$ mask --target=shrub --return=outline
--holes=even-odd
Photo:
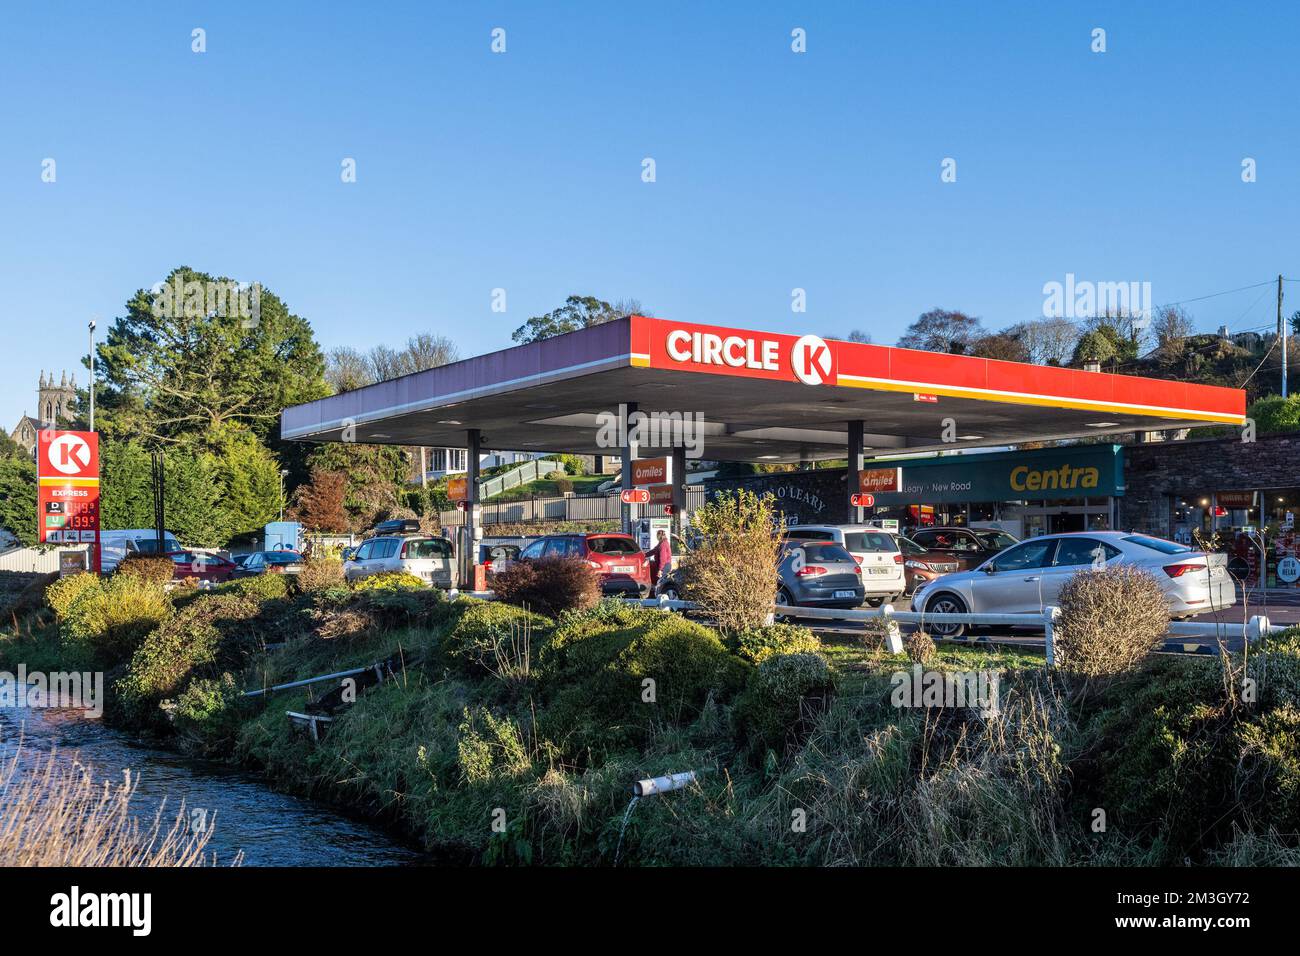
[[[91,590],[101,590],[100,577],[90,573],[78,573],[55,581],[46,588],[46,598],[50,606],[59,617],[64,617],[73,602],[84,593]]]
[[[238,673],[262,642],[256,620],[261,607],[257,600],[245,594],[229,591],[204,595],[184,607],[171,619],[150,633],[132,655],[127,671],[116,683],[117,699],[127,722],[138,725],[162,724],[162,714],[158,707],[164,699],[177,697],[194,677],[219,678],[223,672]]]
[[[581,456],[574,454],[556,454],[558,455],[549,456],[548,460],[552,460],[560,463],[563,467],[565,474],[576,476],[581,476],[587,474],[585,464]],[[550,477],[549,473],[546,477]]]
[[[382,591],[405,591],[426,590],[430,587],[425,581],[416,575],[407,572],[396,571],[381,573],[360,578],[352,584],[352,589],[357,592]]]
[[[540,717],[544,730],[566,754],[590,756],[643,745],[655,727],[686,726],[700,716],[710,698],[727,701],[743,685],[748,666],[727,651],[716,634],[700,624],[666,612],[657,612],[648,622],[628,627],[570,628],[565,641],[557,647],[554,641],[543,648],[543,687],[554,690],[554,701]]]
[[[242,719],[239,708],[243,698],[233,675],[227,672],[215,678],[199,678],[189,683],[170,709],[174,727],[186,742],[189,750],[196,750],[206,755],[226,754],[233,746],[240,730]]]
[[[510,667],[518,655],[511,650],[527,637],[530,642],[535,632],[549,626],[551,622],[543,616],[500,602],[483,602],[475,601],[466,608],[444,642],[446,655],[465,669],[475,673],[491,672],[496,674],[503,666]]]
[[[560,469],[555,469],[545,473],[544,478],[549,481],[555,482],[567,477],[566,472]]]
[[[129,574],[121,576],[113,575],[95,587],[82,586],[82,590],[67,606],[61,618],[60,633],[64,640],[86,646],[102,660],[115,662],[130,655],[153,629],[171,616],[172,608],[163,586],[139,575]]]
[[[1110,676],[1129,670],[1141,663],[1160,642],[1168,630],[1169,614],[1160,585],[1153,575],[1131,565],[1119,565],[1105,570],[1077,572],[1062,588],[1059,600],[1061,616],[1054,632],[1057,664],[1064,670],[1088,677]]]
[[[583,559],[576,557],[545,557],[535,561],[515,562],[494,577],[493,589],[500,600],[553,617],[567,611],[582,610],[595,606],[599,598],[599,587],[596,577]]]
[[[215,589],[216,593],[234,594],[247,597],[257,601],[264,601],[287,598],[290,590],[288,576],[276,573],[263,573],[256,575],[237,579],[222,585]]]
[[[903,643],[905,652],[912,661],[925,665],[935,660],[937,656],[937,648],[935,642],[927,632],[918,630],[906,636]]]
[[[306,592],[326,590],[346,586],[343,570],[343,562],[336,556],[329,557],[312,557],[307,559],[298,578],[299,589]]]
[[[756,751],[760,753],[770,749],[782,752],[792,740],[801,739],[811,727],[812,718],[823,709],[830,692],[831,678],[829,666],[821,654],[805,653],[771,655],[751,674],[747,688],[737,703],[736,709],[743,731]]]
[[[821,651],[821,642],[810,630],[804,627],[787,623],[777,623],[767,626],[744,630],[727,643],[740,657],[756,665],[776,654],[815,653]]]
[[[174,579],[175,566],[171,559],[161,555],[131,554],[122,559],[116,567],[115,574],[126,575],[134,575],[158,584],[166,584]]]
[[[574,483],[570,478],[561,476],[553,481],[556,487],[556,491],[560,494],[568,494],[573,492],[574,488]]]
[[[700,603],[712,613],[720,631],[734,633],[761,626],[771,613],[778,587],[778,545],[774,535],[778,517],[774,497],[769,494],[759,497],[747,490],[721,496],[693,512],[693,522],[702,536],[702,546],[680,558],[686,599]]]

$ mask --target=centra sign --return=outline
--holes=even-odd
[[[1124,493],[1122,445],[1102,444],[1011,452],[975,453],[903,460],[889,463],[901,466],[902,479],[899,491],[876,491],[877,506],[1028,500],[1053,500],[1066,498],[1119,496]]]

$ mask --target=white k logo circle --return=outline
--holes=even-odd
[[[795,341],[791,348],[790,359],[792,368],[797,378],[806,385],[824,385],[831,377],[832,367],[831,349],[823,339],[814,335],[804,335]]]
[[[91,458],[90,448],[83,439],[75,435],[63,435],[56,438],[49,443],[47,454],[50,465],[61,474],[75,475],[89,466]]]

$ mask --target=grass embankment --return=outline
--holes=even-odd
[[[912,668],[908,657],[888,655],[875,643],[822,645],[804,629],[780,625],[730,640],[678,615],[608,603],[552,621],[512,608],[397,586],[357,591],[331,586],[291,596],[279,579],[258,579],[203,594],[176,592],[158,622],[148,625],[151,602],[118,600],[116,617],[75,608],[79,598],[37,615],[27,633],[0,638],[0,659],[94,655],[115,677],[109,720],[169,736],[190,750],[263,767],[276,786],[366,810],[449,858],[484,863],[612,864],[634,779],[695,769],[697,785],[640,801],[629,821],[618,860],[623,864],[1074,864],[1300,862],[1300,630],[1269,640],[1231,673],[1217,660],[1158,658],[1116,678],[1086,681],[1044,671],[1038,658],[971,648],[944,650],[927,667],[946,671],[1001,670],[999,710],[893,706],[891,674]],[[249,700],[237,692],[366,664],[400,654],[397,679],[360,691],[318,744],[290,726],[284,712],[309,706],[306,690]],[[124,638],[80,633],[86,628],[144,628],[129,656],[118,656]]]

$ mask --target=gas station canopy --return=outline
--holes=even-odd
[[[785,461],[845,458],[850,420],[864,422],[864,452],[882,455],[1220,424],[1237,425],[1245,418],[1245,392],[1235,389],[905,349],[634,316],[465,360],[285,409],[281,436],[289,440],[465,447],[468,429],[478,429],[484,450],[619,454],[619,447],[598,441],[602,423],[634,403],[641,413],[701,414],[702,457],[710,460]]]

